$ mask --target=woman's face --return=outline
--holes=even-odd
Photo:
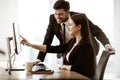
[[[80,25],[76,26],[74,22],[73,21],[72,19],[70,22],[69,31],[70,29],[70,34],[74,36],[75,36],[80,33]]]

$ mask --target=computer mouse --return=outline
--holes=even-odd
[[[37,64],[33,66],[32,71],[45,71],[46,70],[46,66],[42,63],[38,64]]]

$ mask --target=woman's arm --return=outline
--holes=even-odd
[[[40,45],[34,44],[30,44],[30,48],[31,47],[35,49],[39,50],[43,52],[46,52],[46,45]]]
[[[64,53],[65,52],[68,45],[66,44],[54,46],[47,45],[43,45],[31,44],[28,40],[21,36],[23,40],[21,42],[22,44],[33,48],[41,51],[44,52],[57,53]]]
[[[46,52],[46,45],[43,45],[31,44],[28,40],[21,36],[21,37],[23,40],[21,42],[22,44],[33,48],[39,50],[43,52]]]

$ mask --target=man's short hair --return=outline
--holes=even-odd
[[[56,9],[60,9],[69,10],[70,9],[70,5],[68,1],[62,0],[57,0],[54,5],[53,8]]]

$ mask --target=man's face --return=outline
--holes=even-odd
[[[64,9],[59,9],[55,10],[55,11],[54,15],[57,22],[59,24],[66,21],[67,20],[69,15],[69,11],[65,11]]]

